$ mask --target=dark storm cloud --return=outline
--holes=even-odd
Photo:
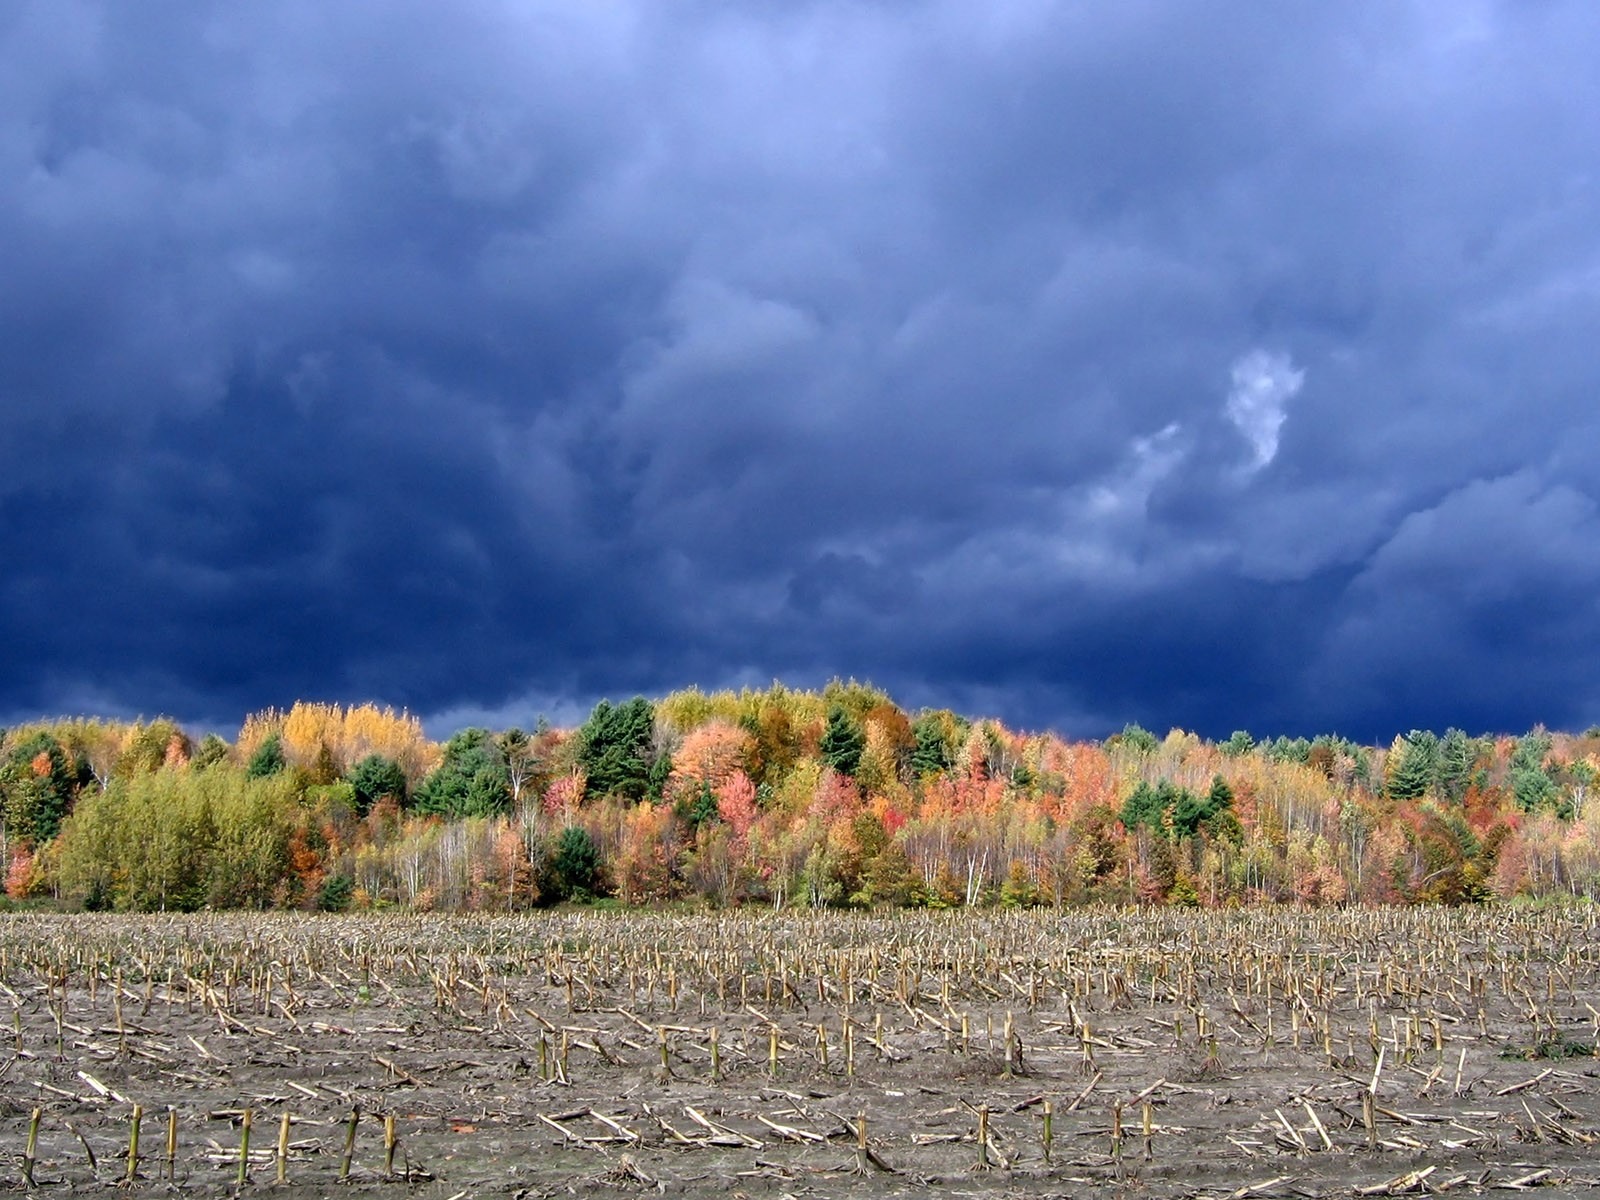
[[[1600,293],[1598,17],[1583,3],[1342,5],[793,4],[789,5],[119,5],[51,0],[0,13],[0,531],[1,713],[164,710],[226,727],[249,709],[302,698],[381,699],[451,720],[577,713],[595,697],[700,685],[868,676],[905,698],[1099,735],[1124,723],[1388,735],[1418,725],[1508,729],[1600,719],[1590,659],[1600,545],[1586,447],[1596,444]]]

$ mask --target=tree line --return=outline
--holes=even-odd
[[[370,705],[301,704],[251,715],[231,742],[214,733],[195,739],[173,720],[122,722],[90,718],[28,723],[0,736],[0,855],[8,900],[127,910],[241,907],[515,909],[572,900],[833,906],[1061,905],[1097,901],[1219,906],[1245,903],[1470,902],[1521,895],[1592,894],[1600,883],[1600,814],[1588,802],[1600,764],[1600,731],[1495,736],[1413,730],[1385,746],[1362,746],[1340,737],[1207,740],[1177,729],[1160,737],[1133,724],[1100,743],[1020,732],[943,709],[908,712],[871,685],[837,681],[818,691],[773,687],[600,702],[579,728],[466,728],[438,744],[412,715]]]

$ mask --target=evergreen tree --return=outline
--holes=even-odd
[[[1293,762],[1304,764],[1310,760],[1311,743],[1303,737],[1289,738],[1280,736],[1262,744],[1262,751],[1265,757],[1271,761],[1280,763]]]
[[[1207,794],[1199,795],[1168,780],[1163,780],[1154,787],[1141,780],[1125,801],[1119,816],[1124,826],[1130,833],[1142,825],[1173,840],[1194,836],[1202,826],[1210,828],[1212,822],[1231,808],[1234,792],[1221,776],[1215,776]]]
[[[598,849],[587,831],[576,825],[570,825],[563,829],[557,840],[551,863],[557,895],[562,898],[585,898],[596,893],[599,887],[600,857]]]
[[[246,776],[251,779],[265,778],[279,773],[285,769],[287,765],[280,735],[274,731],[266,737],[251,758],[246,769]]]
[[[317,911],[330,912],[343,912],[349,908],[354,890],[354,880],[347,874],[334,874],[326,877],[319,890],[316,901]]]
[[[670,755],[663,754],[654,759],[647,776],[647,795],[652,803],[660,803],[664,797],[666,785],[671,776],[672,760]]]
[[[340,771],[331,751],[326,742],[320,742],[310,772],[310,782],[316,785],[325,786],[334,782],[340,778]]]
[[[717,820],[719,815],[717,796],[708,782],[702,782],[696,790],[680,799],[675,806],[675,813],[692,831],[697,830],[704,824]]]
[[[1353,767],[1352,772],[1353,781],[1361,787],[1370,791],[1375,791],[1372,758],[1370,751],[1364,747],[1359,747],[1353,751],[1352,756]]]
[[[371,754],[359,761],[346,777],[352,787],[358,813],[365,815],[373,804],[386,797],[392,798],[397,804],[404,806],[407,799],[407,783],[403,770],[394,760],[378,754]]]
[[[1437,737],[1431,731],[1413,730],[1402,738],[1397,738],[1392,748],[1387,770],[1386,791],[1391,798],[1399,800],[1417,799],[1427,793],[1435,778],[1439,749]]]
[[[861,728],[841,705],[836,704],[829,709],[826,726],[819,744],[819,750],[824,761],[836,771],[846,775],[855,776],[865,745],[865,735]]]
[[[1141,754],[1155,753],[1159,746],[1159,741],[1154,735],[1137,723],[1128,723],[1122,731],[1107,740],[1107,747],[1113,747],[1119,745]]]
[[[1198,829],[1204,829],[1214,836],[1220,831],[1230,832],[1237,827],[1236,818],[1225,822],[1223,818],[1230,818],[1234,791],[1223,777],[1216,775],[1206,795],[1197,807],[1198,811],[1192,823],[1187,825],[1187,833],[1192,834]]]
[[[914,722],[912,728],[915,744],[910,757],[910,764],[914,775],[920,778],[947,772],[954,763],[954,757],[948,744],[942,724],[933,717],[925,716]]]
[[[1511,755],[1510,766],[1510,781],[1516,803],[1522,811],[1531,813],[1547,807],[1558,808],[1559,792],[1551,773],[1545,765],[1551,746],[1551,738],[1541,727],[1520,738]]]
[[[459,817],[479,817],[499,814],[509,809],[511,789],[506,766],[497,746],[487,730],[480,728],[469,728],[453,736],[446,745],[442,762],[416,792],[414,806],[417,812]]]
[[[1515,801],[1522,811],[1531,813],[1547,807],[1559,810],[1559,790],[1546,764],[1552,745],[1552,738],[1542,727],[1538,727],[1518,740],[1510,759],[1510,780]]]
[[[190,763],[192,769],[204,769],[226,760],[228,756],[228,746],[225,740],[215,733],[208,733],[201,741]]]
[[[1478,748],[1475,742],[1459,729],[1450,728],[1440,742],[1435,772],[1437,791],[1442,798],[1459,805],[1470,785],[1474,763],[1478,756]]]
[[[1551,750],[1553,742],[1551,736],[1542,726],[1538,726],[1518,740],[1512,752],[1510,765],[1513,770],[1524,769],[1542,769]]]
[[[606,699],[599,702],[577,734],[579,759],[585,769],[588,793],[595,796],[618,795],[636,801],[645,798],[650,788],[650,771],[653,761],[654,708],[643,696],[614,707]]]
[[[1231,757],[1240,757],[1250,752],[1255,747],[1255,740],[1249,732],[1242,730],[1235,730],[1221,748],[1223,752]]]
[[[1127,797],[1119,814],[1124,827],[1131,832],[1143,825],[1157,832],[1166,833],[1168,816],[1179,798],[1179,790],[1168,780],[1162,780],[1155,788],[1142,779]]]

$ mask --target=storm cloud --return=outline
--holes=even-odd
[[[1419,725],[1505,731],[1599,722],[1596,484],[1600,299],[1600,12],[1587,3],[1210,4],[910,3],[104,3],[40,0],[0,10],[0,718],[80,711],[157,713],[227,729],[248,711],[297,699],[380,700],[449,722],[579,715],[593,700],[672,688],[869,678],[902,698],[1097,737],[1123,725],[1387,737]]]

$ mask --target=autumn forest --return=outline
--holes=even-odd
[[[515,910],[566,902],[928,907],[1069,905],[1095,901],[1211,907],[1263,903],[1469,903],[1504,897],[1591,894],[1600,882],[1600,814],[1588,801],[1600,762],[1600,731],[1489,736],[1413,731],[1377,748],[1331,736],[1257,741],[1244,731],[1218,743],[1176,729],[1160,737],[1134,725],[1102,742],[1074,742],[936,710],[909,713],[871,685],[836,682],[819,692],[782,687],[600,703],[578,729],[465,729],[436,744],[413,716],[383,708],[302,703],[249,716],[231,743],[213,733],[196,739],[170,719],[130,722],[78,718],[18,725],[0,741],[0,853],[6,866],[5,903],[116,910],[228,908]]]

